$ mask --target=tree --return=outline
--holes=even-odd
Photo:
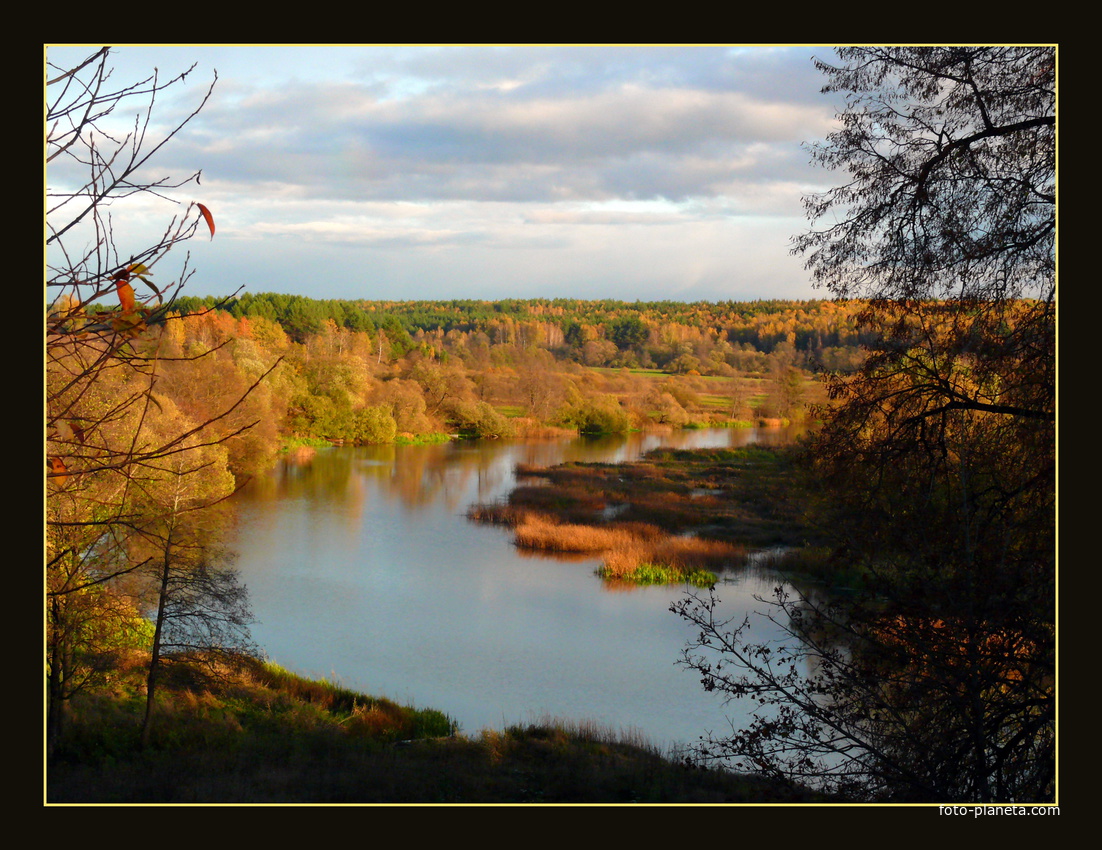
[[[717,621],[715,590],[708,598],[689,596],[671,608],[697,630],[681,661],[699,673],[704,689],[721,693],[727,701],[748,700],[755,707],[751,721],[728,736],[711,737],[698,745],[696,755],[703,763],[718,762],[796,785],[809,785],[851,800],[882,802],[1043,802],[1053,799],[1055,783],[1054,645],[1051,621],[1026,614],[1027,606],[1007,611],[1005,586],[982,594],[972,588],[966,604],[954,605],[934,574],[894,576],[883,561],[861,597],[831,600],[778,586],[760,613],[785,635],[785,640],[754,644],[743,639],[750,622]],[[957,580],[951,590],[969,590]],[[981,598],[987,606],[971,608]]]
[[[179,180],[150,176],[151,159],[190,122],[209,99],[214,83],[200,92],[195,108],[172,126],[159,128],[153,120],[154,108],[166,90],[184,83],[195,67],[165,82],[156,73],[134,84],[114,86],[106,47],[69,69],[47,62],[46,152],[47,182],[46,436],[47,543],[46,560],[48,716],[51,743],[59,730],[74,683],[87,679],[77,668],[81,659],[103,659],[99,641],[119,642],[119,629],[87,627],[88,611],[115,612],[121,628],[129,628],[121,603],[106,604],[122,578],[133,577],[152,561],[148,554],[138,555],[132,539],[156,519],[142,493],[162,475],[165,463],[178,461],[193,469],[195,453],[249,430],[250,423],[222,426],[262,377],[230,404],[200,421],[181,422],[176,430],[158,431],[151,427],[164,406],[155,391],[160,374],[166,323],[173,320],[173,301],[192,274],[188,255],[166,283],[167,257],[202,228],[215,235],[214,219],[206,206],[194,201],[169,217],[160,235],[147,242],[125,234],[150,218],[149,210],[131,206],[137,198],[180,207],[168,194],[199,180],[199,172]]]
[[[674,608],[699,630],[683,660],[701,674],[704,687],[758,702],[760,713],[747,728],[701,746],[702,758],[720,758],[864,799],[1002,801],[1051,800],[1055,793],[1055,51],[1050,48],[840,48],[840,64],[817,63],[830,79],[824,91],[848,94],[840,129],[812,151],[818,163],[849,173],[842,185],[805,201],[814,228],[795,241],[817,283],[841,298],[865,298],[859,329],[874,340],[859,371],[831,378],[823,425],[803,455],[821,496],[818,516],[834,540],[834,561],[865,570],[865,591],[855,597],[825,600],[778,589],[767,613],[796,641],[789,649],[744,643],[739,625],[716,622],[711,600],[687,600]]]
[[[639,316],[624,316],[609,325],[609,338],[621,350],[625,350],[642,345],[649,337],[649,329]]]
[[[227,468],[224,446],[206,446],[194,451],[175,455],[162,465],[162,476],[148,481],[142,490],[148,519],[138,528],[130,544],[151,585],[146,595],[152,611],[153,631],[146,685],[146,705],[141,736],[143,746],[149,743],[157,687],[166,659],[173,657],[201,662],[214,668],[219,660],[256,652],[247,629],[252,617],[244,587],[238,583],[236,575],[225,567],[225,556],[216,548],[219,520],[211,509],[234,492],[233,478]]]
[[[868,298],[863,324],[876,323],[883,315],[892,318],[867,370],[907,369],[914,379],[910,394],[926,400],[926,419],[947,410],[975,410],[1051,420],[1055,419],[1055,49],[1042,47],[840,48],[841,65],[816,64],[831,79],[823,92],[847,92],[848,102],[840,130],[812,149],[814,159],[826,168],[848,170],[848,182],[805,201],[810,220],[831,222],[796,239],[794,250],[805,255],[814,280],[839,298]],[[968,356],[975,381],[966,387],[950,373],[957,356]],[[918,346],[944,355],[917,365],[907,353]],[[938,318],[939,337],[931,340],[922,322],[932,313]]]

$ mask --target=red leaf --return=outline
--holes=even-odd
[[[216,229],[215,228],[213,217],[208,208],[201,203],[196,202],[196,205],[208,225],[211,235],[212,240]]]

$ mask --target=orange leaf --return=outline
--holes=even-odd
[[[120,278],[116,280],[116,287],[120,304],[124,312],[132,312],[135,308],[135,297],[133,287],[124,279]]]
[[[56,456],[51,459],[51,475],[59,480],[59,483],[63,482],[67,476],[67,470],[62,460]]]
[[[196,205],[206,222],[209,228],[211,235],[212,240],[216,229],[215,228],[213,217],[208,208],[201,203],[196,202]]]

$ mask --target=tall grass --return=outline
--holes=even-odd
[[[215,803],[524,802],[736,802],[809,799],[809,793],[774,787],[764,780],[714,769],[696,770],[679,754],[663,755],[636,731],[615,730],[589,722],[547,718],[470,738],[454,734],[454,725],[440,712],[404,708],[325,681],[307,680],[281,668],[256,661],[235,682],[221,681],[213,690],[163,689],[157,736],[149,749],[138,745],[142,700],[122,693],[85,694],[76,699],[67,737],[48,762],[46,797],[50,803]]]
[[[573,553],[587,553],[600,554],[612,550],[633,548],[642,543],[658,541],[664,533],[658,527],[639,523],[604,526],[559,523],[540,515],[527,515],[515,531],[515,542],[519,547]]]
[[[537,484],[517,486],[505,504],[475,506],[467,515],[474,520],[513,526],[516,546],[525,551],[603,558],[602,575],[610,581],[658,581],[663,574],[678,582],[700,570],[694,579],[704,584],[715,571],[744,564],[747,548],[805,545],[814,535],[804,524],[787,453],[769,447],[751,446],[740,448],[695,450],[658,449],[649,453],[642,461],[614,464],[568,462],[551,468],[518,464],[517,477],[543,479]],[[655,570],[639,572],[641,565],[651,565]]]
[[[598,574],[607,579],[648,584],[689,582],[701,586],[716,583],[716,575],[703,568],[730,566],[740,562],[746,553],[742,547],[727,543],[688,537],[670,537],[657,526],[641,523],[626,523],[604,526],[596,526],[560,523],[537,515],[529,515],[515,530],[515,543],[521,548],[568,553],[582,553],[600,555],[604,560]]]

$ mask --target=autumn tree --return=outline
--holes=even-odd
[[[685,601],[676,610],[699,630],[685,657],[707,688],[759,704],[759,714],[746,728],[704,744],[701,754],[865,799],[1003,801],[1048,801],[1055,795],[1055,49],[1042,47],[840,48],[839,63],[817,62],[829,79],[824,91],[847,95],[839,129],[811,151],[820,164],[845,173],[837,188],[806,200],[813,228],[795,241],[817,283],[841,298],[864,298],[859,330],[872,342],[860,370],[831,380],[824,425],[807,449],[808,464],[822,492],[820,518],[833,537],[836,562],[865,570],[866,593],[848,600],[813,599],[779,589],[765,611],[796,640],[788,649],[745,643],[740,623],[718,623],[710,600]]]
[[[119,643],[131,620],[112,592],[122,578],[133,578],[152,561],[148,554],[137,554],[132,540],[153,518],[142,490],[172,462],[192,469],[194,453],[248,430],[249,422],[226,425],[251,388],[200,420],[181,421],[177,428],[160,432],[150,426],[164,408],[155,391],[164,361],[165,326],[172,320],[173,300],[193,274],[187,254],[174,269],[168,266],[175,249],[201,231],[213,237],[216,228],[210,211],[199,202],[176,202],[169,197],[187,186],[199,187],[199,172],[180,179],[154,176],[152,160],[195,116],[211,96],[213,81],[198,92],[193,109],[167,129],[154,121],[154,109],[167,90],[184,85],[194,68],[168,80],[156,73],[134,83],[116,85],[112,78],[109,48],[102,48],[70,68],[46,62],[47,259],[45,345],[47,539],[46,546],[47,664],[50,740],[60,728],[65,704],[82,676],[76,665],[104,658],[100,648]],[[171,210],[152,239],[140,232],[152,216],[139,201],[162,202]],[[84,623],[91,610],[104,614],[95,629]]]
[[[157,689],[163,669],[170,658],[200,663],[219,673],[219,662],[244,654],[256,654],[248,629],[252,616],[245,591],[227,564],[227,556],[218,545],[223,518],[213,509],[234,492],[234,479],[228,468],[225,445],[206,445],[172,455],[155,465],[157,474],[144,476],[138,500],[145,518],[135,526],[128,545],[133,559],[143,564],[144,592],[140,596],[146,604],[153,629],[146,683],[146,704],[141,735],[142,745],[149,743]],[[162,416],[162,428],[181,430],[174,417]],[[171,409],[171,402],[165,399],[162,406]]]

